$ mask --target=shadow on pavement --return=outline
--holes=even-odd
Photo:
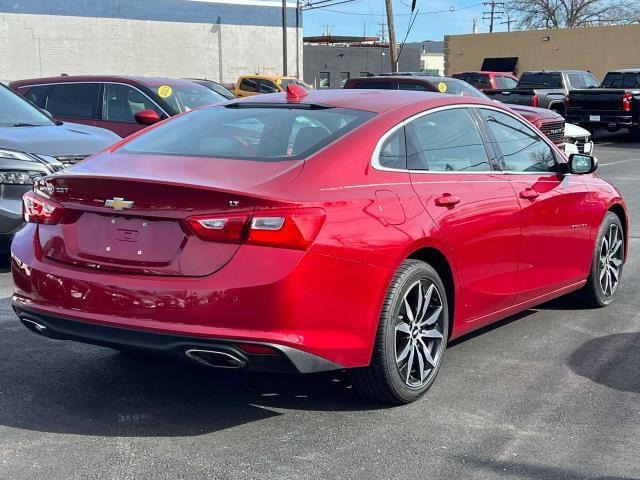
[[[640,333],[620,333],[591,339],[583,344],[570,356],[568,364],[574,372],[599,384],[618,390],[636,393],[640,393]]]
[[[387,408],[383,404],[371,402],[355,394],[343,372],[301,376],[217,371],[177,360],[158,357],[133,356],[98,347],[40,338],[24,329],[17,321],[0,323],[0,425],[36,431],[103,436],[168,436],[191,436],[204,434],[280,415],[277,409],[328,411],[373,410]]]
[[[506,461],[499,461],[469,457],[465,456],[459,456],[458,460],[482,470],[489,471],[500,475],[496,478],[514,478],[536,480],[574,480],[578,479],[585,480],[640,480],[636,478],[627,477],[588,475],[578,471],[570,469],[552,466],[533,465],[525,463]],[[494,478],[493,476],[486,478]]]
[[[0,254],[0,273],[6,273],[10,271],[10,255],[8,254]]]

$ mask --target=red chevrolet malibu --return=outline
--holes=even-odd
[[[596,307],[610,304],[619,288],[626,251],[627,215],[619,191],[594,175],[595,158],[578,154],[568,160],[546,137],[500,104],[482,99],[405,91],[344,90],[308,92],[291,86],[288,94],[273,94],[199,109],[160,123],[79,164],[38,181],[24,199],[25,226],[12,243],[13,307],[25,326],[38,334],[127,350],[161,352],[215,367],[271,371],[314,372],[349,368],[355,387],[365,394],[391,403],[411,403],[428,389],[438,373],[448,340],[568,292],[580,289],[583,300]]]

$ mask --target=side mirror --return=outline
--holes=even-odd
[[[134,117],[137,123],[143,125],[151,125],[156,123],[161,120],[160,116],[153,110],[149,109],[145,109],[135,113]]]
[[[598,166],[598,162],[596,158],[592,156],[583,154],[572,154],[569,158],[568,169],[569,173],[576,174],[588,174],[594,172]]]

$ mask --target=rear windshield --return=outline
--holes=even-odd
[[[374,116],[372,112],[338,108],[309,109],[284,105],[256,106],[245,104],[239,108],[219,106],[195,111],[179,117],[157,127],[125,144],[118,152],[125,153],[189,156],[267,161],[277,161],[304,158],[336,140]]]
[[[562,77],[560,73],[534,72],[525,72],[521,77],[519,83],[520,86],[538,86],[546,88],[562,88]]]
[[[602,87],[607,88],[635,88],[640,87],[640,73],[630,72],[611,72],[607,73],[602,83]]]

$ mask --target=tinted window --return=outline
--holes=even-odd
[[[267,80],[261,80],[259,83],[259,89],[260,93],[268,94],[269,93],[275,93],[279,91],[275,83],[271,81]]]
[[[319,79],[319,88],[329,88],[330,86],[330,73],[328,72],[320,72]]]
[[[53,123],[42,113],[36,108],[30,104],[23,98],[6,87],[0,85],[0,126],[6,127],[20,124],[33,125],[53,125]]]
[[[443,171],[491,171],[489,159],[475,121],[468,110],[463,108],[456,108],[442,111],[426,115],[411,122],[406,126],[407,144],[407,160],[409,169],[418,170]]]
[[[562,77],[560,73],[534,72],[525,72],[521,77],[519,83],[522,86],[526,85],[527,86],[535,85],[547,88],[562,88]]]
[[[253,92],[257,92],[258,90],[258,81],[255,79],[250,78],[246,78],[241,80],[239,88],[243,91]]]
[[[118,84],[105,84],[102,115],[104,120],[117,122],[132,123],[136,123],[134,115],[140,111],[149,109],[155,111],[160,117],[164,116],[162,112],[148,97],[137,90],[129,86]]]
[[[51,85],[43,85],[31,87],[26,95],[23,96],[36,105],[41,108],[46,108],[46,104],[47,96],[51,88]]]
[[[268,161],[274,161],[304,158],[340,137],[373,116],[370,112],[336,108],[313,110],[271,107],[235,107],[229,108],[220,106],[198,110],[175,119],[150,131],[126,144],[120,151],[124,153],[138,153],[227,158]]]
[[[433,91],[433,89],[421,84],[413,83],[399,83],[399,89],[402,90],[424,91]]]
[[[609,72],[605,77],[602,83],[602,87],[607,88],[635,88],[640,86],[640,73],[626,72]]]
[[[500,161],[502,170],[520,172],[542,172],[555,171],[556,167],[555,156],[551,147],[543,140],[539,134],[525,124],[506,114],[491,110],[481,109],[481,113],[495,139],[498,148],[502,155]]]
[[[361,89],[377,89],[398,90],[398,82],[371,82],[367,81],[365,82],[356,82],[350,86],[350,88]]]
[[[462,74],[454,75],[454,78],[457,78],[463,80],[468,83],[477,88],[491,88],[490,81],[488,75],[476,74],[471,73],[469,74]],[[498,88],[503,88],[502,86]]]
[[[48,99],[47,105],[47,109],[53,116],[83,119],[91,119],[96,118],[96,113],[99,87],[98,83],[76,84],[66,84],[54,85]]]
[[[402,127],[389,136],[382,145],[380,151],[378,158],[378,163],[382,166],[388,168],[403,169],[407,169],[406,152],[405,132]]]

